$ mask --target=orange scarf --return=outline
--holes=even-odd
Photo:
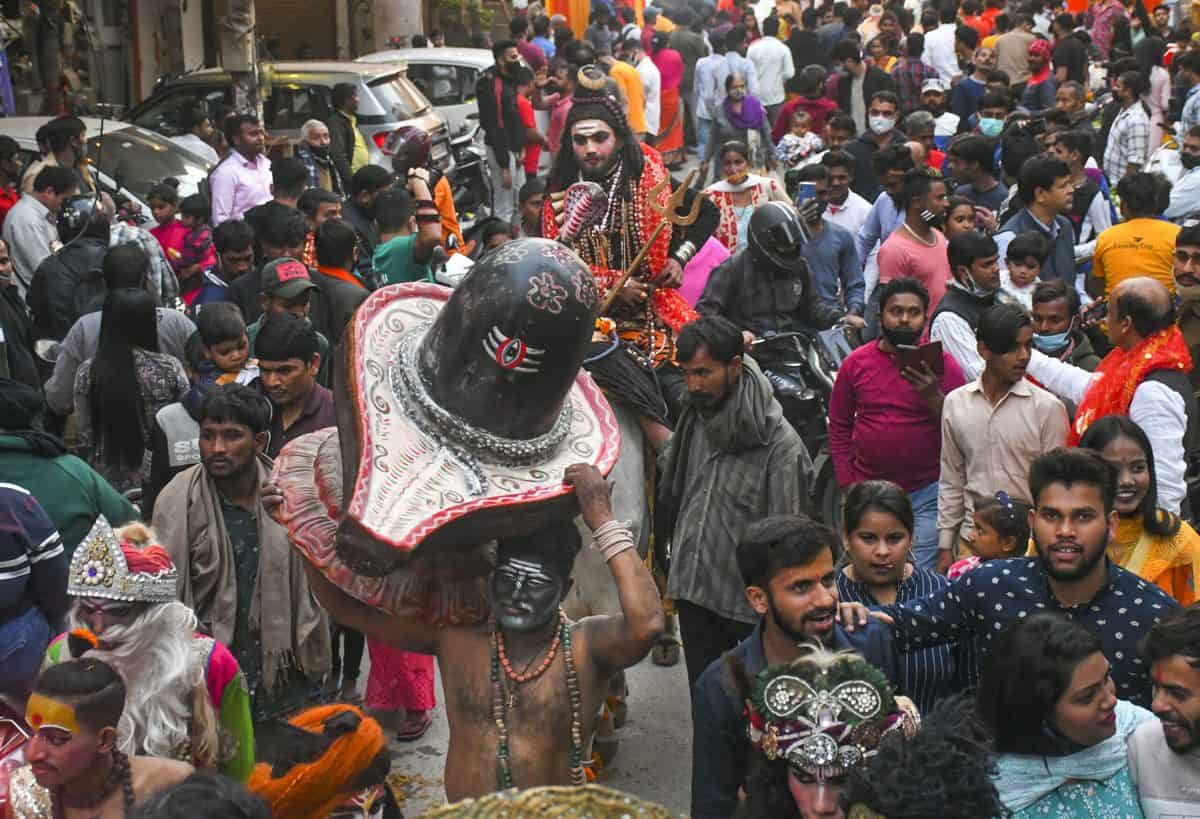
[[[1077,446],[1081,436],[1095,420],[1111,414],[1127,415],[1136,389],[1151,372],[1164,369],[1178,369],[1189,374],[1194,365],[1179,327],[1173,326],[1151,336],[1129,351],[1114,349],[1101,362],[1095,371],[1100,377],[1092,382],[1079,405],[1071,431],[1070,446]]]

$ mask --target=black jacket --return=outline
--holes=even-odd
[[[741,330],[747,330],[759,337],[798,329],[821,330],[831,327],[844,316],[844,311],[824,305],[817,299],[806,264],[791,275],[776,274],[755,263],[750,249],[745,247],[713,270],[696,308],[701,315],[720,315],[730,320]]]
[[[845,144],[844,150],[855,158],[854,178],[850,188],[870,203],[874,202],[883,188],[874,166],[874,157],[880,148],[868,133],[861,135]],[[902,144],[907,141],[907,137],[898,127],[892,130],[891,145]]]
[[[477,81],[476,94],[481,126],[484,132],[486,144],[502,159],[506,154],[515,156],[519,159],[524,150],[525,132],[521,122],[516,97],[516,87],[513,81],[502,78],[499,107],[497,103],[495,82],[498,75],[495,65],[482,73]]]
[[[334,111],[329,118],[327,125],[330,133],[330,156],[332,160],[344,187],[349,191],[352,187],[351,182],[352,178],[351,165],[355,143],[355,130],[354,126],[346,115],[339,111]]]
[[[0,347],[4,351],[6,371],[0,374],[32,387],[40,391],[42,382],[40,378],[33,347],[32,323],[16,286],[11,284],[0,286],[0,330],[3,334],[3,341]]]
[[[102,298],[105,291],[102,272],[102,263],[109,247],[107,239],[81,237],[42,261],[33,277],[26,298],[33,317],[34,339],[63,340],[74,323],[97,298]]]

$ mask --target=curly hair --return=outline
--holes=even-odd
[[[991,779],[994,764],[991,756],[989,735],[967,697],[957,696],[941,701],[923,720],[921,730],[909,740],[895,739],[881,743],[877,753],[866,764],[851,770],[841,796],[842,809],[848,813],[851,806],[860,804],[890,819],[923,819],[932,815],[945,819],[974,819],[1009,816]]]

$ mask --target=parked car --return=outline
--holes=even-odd
[[[475,87],[479,74],[496,63],[490,49],[460,48],[405,48],[380,51],[360,57],[357,62],[384,63],[403,61],[408,67],[408,77],[430,101],[436,110],[446,121],[452,135],[456,136],[469,130],[471,120],[478,120],[478,109],[475,96]]]
[[[145,199],[151,187],[170,177],[178,179],[181,197],[196,193],[207,178],[209,167],[206,161],[161,135],[119,120],[92,118],[83,118],[88,137],[88,156],[101,188],[111,195],[119,190],[141,205],[143,215],[151,214]],[[49,117],[30,117],[0,118],[0,134],[14,138],[21,150],[21,167],[25,168],[40,155],[34,135]]]
[[[407,66],[397,62],[363,63],[348,61],[296,61],[272,63],[268,95],[263,102],[265,128],[270,136],[286,136],[293,145],[299,142],[301,125],[310,119],[327,121],[332,113],[332,88],[339,83],[356,83],[360,99],[357,124],[367,143],[370,162],[391,168],[387,139],[400,127],[414,125],[429,132],[433,140],[432,159],[444,173],[454,165],[448,128],[427,99],[407,76]],[[214,116],[233,107],[231,74],[223,69],[202,69],[167,82],[127,115],[129,122],[172,137],[182,133],[185,113],[199,106]]]

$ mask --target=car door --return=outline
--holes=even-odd
[[[187,83],[166,91],[151,99],[134,111],[130,119],[136,125],[170,137],[179,136],[185,132],[185,121],[190,112],[199,108],[215,120],[219,113],[232,108],[232,91],[227,87],[217,85],[213,86]]]

